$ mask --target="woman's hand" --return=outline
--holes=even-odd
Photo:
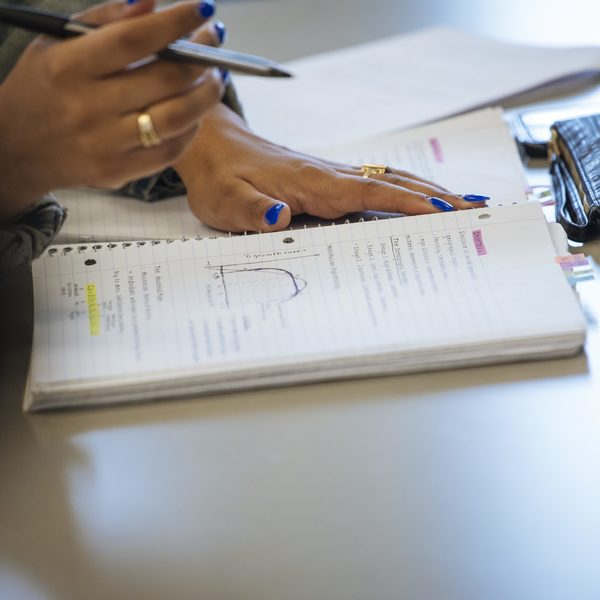
[[[38,37],[28,48],[0,88],[0,170],[0,211],[5,217],[15,213],[40,196],[54,189],[82,185],[113,187],[164,168],[178,157],[195,136],[200,116],[220,100],[223,90],[220,72],[216,69],[205,69],[187,64],[148,58],[174,40],[197,29],[210,17],[214,9],[212,0],[182,3],[155,13],[153,0],[139,0],[135,5],[114,2],[96,7],[78,16],[79,20],[95,24],[109,23],[86,35],[60,41],[44,36]],[[151,147],[143,147],[138,126],[138,115],[149,113],[161,143]],[[206,33],[208,43],[213,43],[211,35]]]
[[[369,210],[410,214],[434,213],[442,210],[463,209],[484,206],[485,197],[471,196],[469,201],[450,192],[438,185],[402,171],[364,178],[358,167],[333,163],[293,151],[269,142],[254,135],[237,115],[223,105],[217,105],[203,118],[198,134],[186,151],[174,165],[186,185],[190,209],[203,222],[215,228],[228,231],[269,231],[283,229],[289,224],[292,215],[304,213],[327,219],[333,219],[348,213]]]

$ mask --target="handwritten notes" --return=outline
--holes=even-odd
[[[289,369],[311,356],[324,361],[373,356],[399,348],[412,354],[440,347],[451,348],[543,333],[551,316],[571,302],[559,267],[548,256],[554,255],[541,210],[536,204],[399,219],[393,219],[259,235],[217,239],[55,247],[34,264],[34,285],[37,310],[33,366],[35,381],[42,382],[139,375],[193,367],[199,374],[228,366],[286,364]],[[522,269],[524,259],[536,265],[534,269]],[[523,309],[544,303],[545,311]]]

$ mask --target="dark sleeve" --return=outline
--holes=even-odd
[[[52,241],[65,220],[66,212],[64,208],[58,204],[50,194],[9,221],[0,223],[0,272],[14,268],[39,256]]]

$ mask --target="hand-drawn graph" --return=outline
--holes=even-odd
[[[274,304],[278,305],[289,301],[301,294],[307,286],[307,282],[287,269],[272,267],[244,267],[240,265],[218,266],[208,266],[207,268],[213,271],[212,278],[221,284],[222,299],[226,307],[230,308],[252,304],[259,304],[265,307]]]

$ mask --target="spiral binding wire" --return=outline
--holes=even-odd
[[[213,240],[218,239],[226,239],[222,236],[201,236],[199,235],[191,238],[186,237],[133,241],[111,242],[92,243],[76,246],[75,244],[58,247],[54,246],[49,247],[42,255],[44,257],[53,257],[59,254],[64,256],[74,251],[79,254],[91,251],[96,252],[108,249],[111,250],[118,248],[126,249],[134,245],[139,248],[149,244],[153,246],[162,244],[163,243],[170,244],[176,241],[180,242]],[[376,215],[366,219],[362,216],[356,221],[352,221],[346,218],[343,222],[344,225],[354,222],[378,221],[379,217]],[[306,230],[310,228],[305,222],[299,227],[289,226],[288,231],[296,231],[300,229]],[[316,224],[316,228],[329,227],[339,225],[334,221],[324,225],[320,222]],[[241,235],[245,236],[252,235],[261,235],[265,233],[259,230],[258,232],[252,232],[244,231]],[[285,237],[283,243],[290,243],[294,241],[294,238]],[[227,232],[227,238],[237,237],[231,232]],[[392,216],[388,216],[387,219],[392,219]]]

